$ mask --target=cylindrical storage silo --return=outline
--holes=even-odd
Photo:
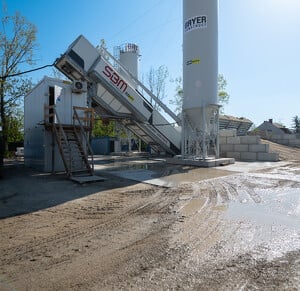
[[[137,45],[136,44],[128,43],[120,47],[120,57],[119,59],[121,64],[136,78],[138,78],[138,65],[139,53],[139,49]]]
[[[218,100],[217,94],[218,64],[218,0],[183,0],[183,90],[184,94],[183,105],[183,110],[191,123],[197,128],[199,124],[203,122],[202,114],[203,108],[212,104],[217,106]]]

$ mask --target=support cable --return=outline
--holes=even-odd
[[[13,77],[28,73],[39,70],[43,69],[47,67],[51,67],[54,66],[54,62],[53,64],[46,65],[33,69],[17,73],[3,76],[0,76],[0,79],[5,80],[7,78]]]

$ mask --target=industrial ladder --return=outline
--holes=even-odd
[[[81,176],[92,176],[94,171],[93,154],[88,141],[87,134],[92,128],[93,120],[93,113],[92,109],[77,107],[73,107],[73,124],[61,124],[60,120],[54,105],[50,106],[45,106],[45,127],[53,132],[55,137],[62,160],[68,177]],[[85,114],[84,118],[78,115],[78,110],[83,110]],[[91,158],[91,165],[89,161],[89,155]]]

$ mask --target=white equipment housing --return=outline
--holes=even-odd
[[[64,171],[65,169],[59,149],[58,144],[54,142],[52,132],[45,129],[45,110],[45,106],[54,106],[62,124],[73,124],[73,107],[86,107],[87,103],[87,94],[83,92],[72,93],[74,85],[71,82],[49,77],[45,77],[24,97],[24,155],[25,165],[31,167],[47,172],[55,172]],[[56,117],[53,117],[52,123],[57,123]]]
[[[184,96],[183,103],[183,119],[182,142],[182,154],[183,158],[200,158],[205,159],[213,152],[218,159],[219,152],[218,131],[219,122],[218,85],[218,0],[183,0],[183,92]]]
[[[177,128],[172,125],[181,120],[155,96],[131,73],[115,58],[104,48],[96,49],[84,36],[79,36],[69,47],[66,52],[56,61],[55,66],[74,82],[78,81],[87,82],[89,88],[88,93],[92,100],[92,104],[96,111],[102,116],[118,119],[131,131],[152,147],[157,152],[165,152],[174,155],[180,153],[181,139],[181,135]]]

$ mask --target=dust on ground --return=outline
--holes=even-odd
[[[99,159],[96,173],[107,179],[102,182],[80,185],[65,179],[64,175],[50,175],[25,168],[22,162],[6,162],[4,177],[0,182],[0,290],[235,290],[300,290],[300,149],[294,149],[290,154],[282,147],[285,155],[282,162],[241,172],[216,169],[207,177],[204,170],[177,166],[169,166],[158,160],[125,160],[120,161]],[[143,165],[141,170],[154,171],[153,180],[176,181],[176,185],[157,186],[132,180],[116,175],[118,171],[138,170],[137,164]]]

